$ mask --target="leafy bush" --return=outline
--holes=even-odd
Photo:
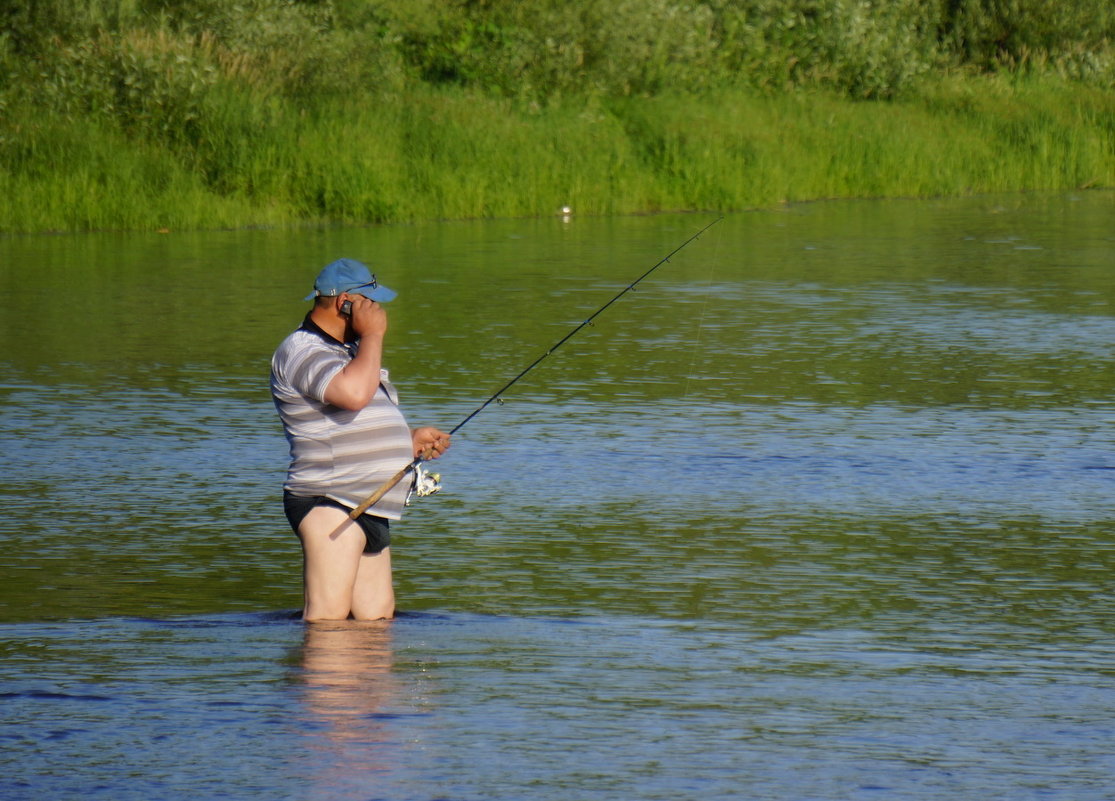
[[[43,79],[54,95],[81,93],[72,83],[90,82],[89,95],[103,94],[104,74],[115,71],[149,100],[122,104],[119,90],[112,106],[143,118],[173,102],[186,103],[179,117],[189,119],[196,88],[216,68],[220,77],[266,95],[281,95],[311,105],[327,97],[401,93],[418,82],[464,86],[540,104],[571,95],[617,97],[747,86],[773,92],[823,86],[857,98],[891,98],[911,91],[918,76],[945,65],[1049,71],[1110,86],[1115,77],[1115,5],[1085,0],[611,0],[583,3],[549,0],[265,0],[0,0],[0,9],[9,23],[0,39],[0,53],[22,62],[27,85]]]
[[[896,0],[883,4],[866,0],[748,0],[744,2],[723,1],[719,16],[724,32],[724,57],[732,72],[753,86],[778,91],[802,87],[831,87],[855,97],[891,97],[909,88],[915,78],[933,67],[937,61],[936,16],[931,6],[917,0]]]
[[[1112,85],[1115,81],[1115,56],[1111,50],[1115,41],[1115,4],[1090,0],[944,0],[943,5],[940,37],[961,62],[987,69],[1049,67],[1071,77]]]
[[[39,55],[60,44],[64,45],[104,30],[117,30],[136,23],[143,15],[142,0],[0,0],[0,19],[4,19],[4,33],[14,51],[24,57]]]
[[[398,31],[403,53],[426,81],[486,86],[507,95],[536,98],[588,92],[616,96],[657,93],[665,89],[692,91],[741,84],[779,90],[804,85],[827,85],[864,97],[892,95],[907,87],[911,79],[933,65],[937,17],[916,0],[900,0],[881,6],[868,0],[757,0],[702,2],[675,0],[600,0],[591,4],[497,0],[461,2],[429,4],[415,16],[412,2],[383,5],[393,13],[388,23]]]
[[[162,0],[151,0],[164,6],[169,25],[212,43],[223,72],[229,77],[265,91],[306,100],[351,93],[355,88],[376,91],[400,89],[403,77],[399,58],[393,48],[378,41],[378,31],[346,27],[339,19],[332,2],[297,2],[293,0],[255,0],[232,4],[218,0],[188,0],[172,3]],[[348,15],[347,23],[357,22],[357,17]]]

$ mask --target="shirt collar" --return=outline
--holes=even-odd
[[[351,353],[357,345],[357,342],[342,342],[324,330],[313,320],[311,314],[307,313],[299,329],[318,336],[326,342],[330,344],[342,346]]]

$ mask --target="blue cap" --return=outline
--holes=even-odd
[[[313,292],[304,300],[311,300],[319,296],[335,296],[345,293],[362,295],[376,302],[389,302],[397,296],[396,292],[378,283],[375,277],[364,263],[350,259],[341,259],[331,263],[322,269],[315,282]]]

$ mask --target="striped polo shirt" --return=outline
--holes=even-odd
[[[331,379],[355,356],[356,343],[342,343],[329,336],[307,316],[301,327],[283,340],[272,357],[271,392],[290,446],[290,464],[284,489],[299,496],[323,495],[353,509],[413,459],[411,431],[399,407],[396,389],[390,384],[387,370],[381,370],[381,382],[371,402],[360,411],[350,411],[325,403],[324,396]],[[410,482],[403,480],[366,512],[394,520],[401,518]]]

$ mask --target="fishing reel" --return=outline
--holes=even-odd
[[[426,497],[440,491],[442,487],[440,473],[428,472],[420,462],[414,469],[414,479],[404,505],[410,506],[412,497]]]

